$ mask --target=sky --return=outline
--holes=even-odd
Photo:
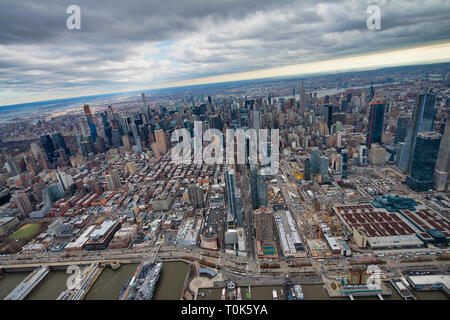
[[[156,1],[148,0],[106,1],[84,0],[0,0],[0,106],[53,99],[165,87],[282,76],[333,72],[389,66],[450,61],[450,0],[352,0],[336,1],[304,0],[300,1],[284,0],[191,0],[187,1],[173,0]],[[81,8],[81,30],[69,30],[66,25],[68,6],[75,4]],[[370,15],[367,11],[369,4],[380,7],[381,30],[368,30],[366,21]]]

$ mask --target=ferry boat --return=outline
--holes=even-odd
[[[226,288],[224,288],[222,289],[221,300],[226,300]]]
[[[237,289],[237,294],[236,297],[237,295],[237,300],[242,300],[241,289],[239,286]]]
[[[272,293],[273,299],[274,300],[279,300],[278,297],[276,289],[273,289]]]
[[[294,289],[296,300],[304,300],[304,295],[303,290],[301,286],[302,285],[294,285]]]

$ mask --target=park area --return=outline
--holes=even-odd
[[[14,232],[10,237],[10,239],[14,240],[19,239],[26,239],[30,238],[36,234],[39,230],[40,228],[40,224],[36,223],[34,224],[26,224]]]

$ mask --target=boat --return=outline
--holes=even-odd
[[[237,300],[242,300],[241,289],[239,286],[237,289],[237,294],[236,297],[237,295]]]
[[[148,261],[143,263],[137,270],[133,277],[129,279],[119,295],[119,300],[152,300],[155,288],[160,276],[162,266],[162,262],[156,263],[152,263]]]
[[[291,290],[291,295],[293,299],[296,299],[296,295],[294,289],[295,288],[291,288],[290,292]]]
[[[221,300],[226,300],[226,288],[224,288],[222,289]]]
[[[249,285],[246,291],[246,297],[247,299],[251,299],[251,289]]]
[[[304,295],[303,290],[301,286],[302,285],[294,285],[294,289],[295,295],[296,300],[304,300]]]
[[[273,289],[272,293],[273,299],[274,300],[279,300],[278,297],[276,289]]]

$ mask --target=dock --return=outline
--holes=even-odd
[[[70,288],[64,291],[58,296],[57,300],[82,300],[86,295],[89,291],[103,270],[104,269],[98,265],[100,264],[96,263],[90,265],[84,269],[81,273],[80,278],[80,283],[76,286],[74,288]]]
[[[392,285],[403,299],[406,300],[412,300],[410,299],[416,300],[415,296],[411,293],[411,292],[406,286],[401,279],[391,279],[390,282]]]
[[[28,294],[46,277],[49,272],[50,268],[48,267],[41,267],[36,269],[29,275],[12,291],[6,296],[4,300],[21,300],[25,299]]]

